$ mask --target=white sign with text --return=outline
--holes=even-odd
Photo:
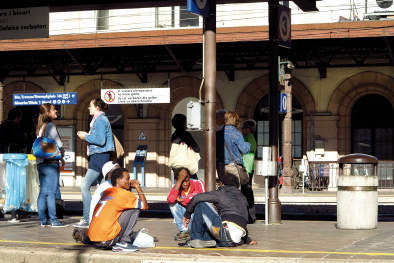
[[[71,126],[59,126],[57,127],[65,152],[65,156],[64,158],[65,162],[65,166],[60,166],[60,174],[63,176],[74,176],[75,174],[75,127]]]
[[[137,104],[160,103],[170,103],[170,88],[149,88],[137,89],[139,88],[133,89],[125,88],[121,89],[117,88],[118,89],[101,89],[101,99],[108,104]]]
[[[49,6],[45,7],[24,8],[10,9],[4,9],[0,10],[0,40],[20,39],[43,38],[49,38]]]

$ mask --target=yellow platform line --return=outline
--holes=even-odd
[[[202,251],[220,251],[245,252],[274,253],[297,254],[320,254],[343,255],[358,255],[379,256],[394,256],[394,253],[390,253],[368,252],[346,252],[324,251],[304,251],[282,250],[272,250],[250,249],[224,248],[199,248],[177,247],[156,247],[149,249],[164,249],[162,250],[169,249],[173,250],[176,249],[188,249]],[[16,243],[33,244],[56,245],[67,245],[74,246],[72,245],[87,246],[91,246],[91,245],[80,243],[63,243],[43,242],[23,241],[1,240],[0,239],[0,243]]]

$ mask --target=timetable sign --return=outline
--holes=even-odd
[[[13,94],[13,106],[31,106],[36,105],[38,106],[46,103],[50,103],[53,105],[60,105],[77,104],[77,93],[75,92],[71,92],[69,93],[49,93],[27,94]]]

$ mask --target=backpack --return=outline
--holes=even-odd
[[[74,239],[75,239],[77,243],[92,244],[92,242],[90,240],[87,231],[88,233],[88,229],[84,228],[84,229],[75,228],[73,231],[72,235]]]

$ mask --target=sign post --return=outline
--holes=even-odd
[[[77,94],[76,92],[72,92],[70,93],[49,93],[27,94],[13,94],[13,106],[27,106],[38,105],[38,106],[46,103],[50,103],[53,105],[62,105],[77,104]]]
[[[279,18],[278,25],[279,32],[278,37],[279,40],[278,45],[287,48],[291,49],[291,9],[287,7],[280,5],[278,7],[278,14]]]
[[[145,187],[144,168],[144,163],[147,153],[147,145],[138,145],[137,148],[133,166],[134,177],[134,181],[138,179],[137,172],[137,164],[141,164],[141,187]]]

